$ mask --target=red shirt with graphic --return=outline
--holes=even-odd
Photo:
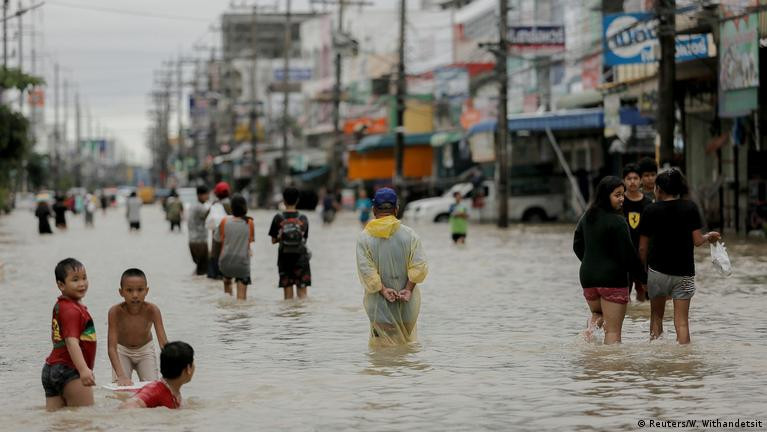
[[[96,351],[96,334],[92,318],[85,306],[78,302],[61,295],[53,309],[52,318],[52,337],[53,348],[50,354],[46,359],[48,365],[64,364],[74,369],[77,369],[66,347],[65,339],[69,337],[77,338],[85,361],[88,368],[93,369]]]
[[[172,409],[180,408],[181,403],[180,398],[176,398],[168,386],[164,381],[159,380],[149,383],[142,388],[133,396],[144,402],[147,408],[151,408],[163,406]]]

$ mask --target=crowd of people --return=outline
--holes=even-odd
[[[690,198],[685,176],[675,167],[658,174],[656,162],[644,158],[638,165],[630,164],[623,169],[623,178],[609,176],[602,179],[597,186],[594,199],[578,223],[574,234],[573,249],[581,264],[579,278],[590,313],[585,334],[590,340],[596,328],[604,328],[604,344],[619,343],[631,287],[635,288],[637,301],[651,300],[650,339],[658,339],[663,333],[662,323],[667,300],[672,299],[674,307],[674,322],[678,344],[690,343],[688,318],[691,299],[695,292],[695,269],[693,249],[708,242],[713,243],[722,238],[718,232],[712,231],[702,234],[703,225],[698,206]]]

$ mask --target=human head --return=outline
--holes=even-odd
[[[136,197],[137,195],[138,194],[134,191],[132,191],[130,195],[130,197]]]
[[[230,193],[230,187],[227,183],[222,181],[216,184],[213,191],[214,195],[219,199],[223,199],[229,197]]]
[[[639,165],[632,163],[628,163],[623,169],[622,175],[627,191],[634,192],[638,191],[641,184],[641,176],[639,170]]]
[[[178,194],[175,188],[174,188],[172,189],[171,190],[169,196],[172,197],[178,197]]]
[[[682,173],[677,168],[672,168],[663,172],[658,175],[655,182],[656,188],[656,192],[659,191],[671,197],[678,197],[686,195],[689,191],[686,179]]]
[[[625,191],[625,186],[620,178],[613,176],[606,176],[598,183],[593,200],[589,207],[589,211],[601,209],[607,212],[615,212],[621,208],[623,201],[623,194]]]
[[[639,168],[639,174],[642,181],[642,185],[644,189],[652,191],[655,186],[655,179],[657,175],[658,171],[657,163],[652,158],[646,157],[640,160],[638,164]]]
[[[231,200],[231,205],[232,215],[236,217],[244,217],[247,213],[248,208],[247,207],[247,203],[244,197],[240,194],[234,194]]]
[[[145,273],[141,270],[137,268],[129,268],[123,272],[120,281],[120,287],[119,292],[126,302],[127,303],[142,303],[148,293],[149,288],[147,284],[147,279]]]
[[[462,198],[462,196],[461,192],[457,191],[453,193],[453,196],[456,201],[456,202],[460,202]]]
[[[183,382],[189,382],[194,374],[194,350],[189,344],[179,341],[174,341],[166,344],[163,348],[160,355],[160,368],[163,378],[168,379],[174,379],[183,378]]]
[[[87,275],[83,264],[74,258],[66,258],[58,263],[54,270],[57,286],[65,297],[78,301],[84,297],[88,287]]]
[[[384,187],[377,190],[372,200],[373,206],[373,212],[376,217],[396,214],[398,207],[398,198],[395,191],[393,189]]]
[[[204,203],[208,201],[209,197],[209,191],[208,187],[204,185],[199,185],[196,189],[198,201],[201,203]]]
[[[299,190],[294,187],[286,187],[283,191],[283,201],[286,206],[297,206],[299,199]]]

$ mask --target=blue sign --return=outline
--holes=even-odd
[[[660,49],[657,37],[658,22],[654,15],[650,13],[638,12],[640,13],[626,13],[605,15],[603,22],[603,36],[604,64],[610,66],[633,64],[653,63],[660,60]],[[681,35],[676,37],[676,62],[683,62],[710,56],[708,48],[708,34],[695,34],[693,35]]]
[[[288,72],[288,77],[290,82],[308,81],[312,79],[312,69],[308,68],[290,68]],[[284,73],[284,68],[274,69],[273,77],[275,81],[283,81]]]

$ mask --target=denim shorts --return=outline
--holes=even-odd
[[[71,381],[80,378],[79,373],[76,369],[64,364],[55,364],[53,365],[45,364],[42,370],[42,383],[46,397],[54,397],[62,395],[64,386]]]

